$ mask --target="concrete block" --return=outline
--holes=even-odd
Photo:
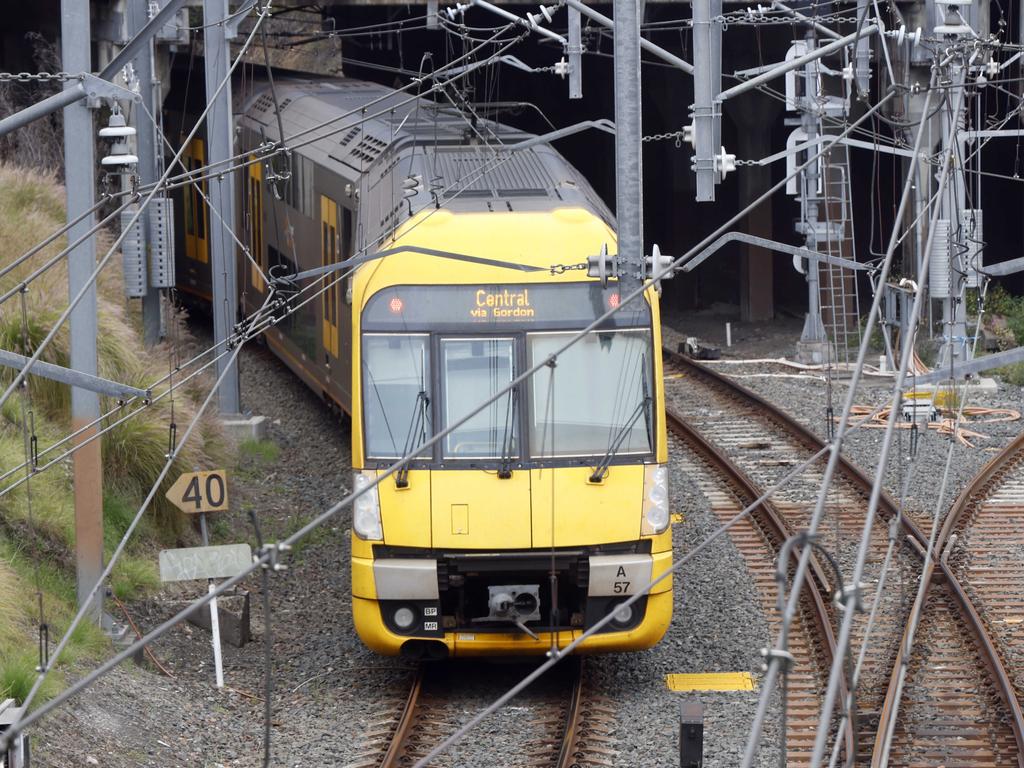
[[[226,642],[236,647],[241,648],[251,640],[250,609],[250,594],[247,590],[234,594],[229,594],[218,597],[218,614],[220,631],[222,642]],[[203,605],[190,613],[187,617],[189,623],[202,628],[211,632],[210,611],[209,605]]]
[[[248,418],[235,416],[222,419],[222,425],[226,433],[237,441],[266,439],[269,422],[267,416],[252,416]]]

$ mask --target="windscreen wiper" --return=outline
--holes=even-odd
[[[518,398],[518,387],[512,389],[506,414],[506,421],[502,441],[501,457],[499,469],[497,475],[498,479],[509,479],[512,475],[512,464],[515,433],[515,426]]]
[[[651,401],[650,395],[645,395],[631,415],[623,424],[616,433],[606,453],[594,470],[589,479],[593,483],[600,482],[605,476],[612,460],[631,431],[633,426],[649,409]]]
[[[426,438],[425,426],[427,409],[429,406],[430,400],[425,390],[421,389],[417,394],[413,409],[413,415],[409,426],[405,443],[402,452],[402,456],[407,456],[415,445],[414,440],[418,439],[421,444]],[[404,488],[408,487],[409,462],[412,457],[395,473],[395,483],[397,488]]]
[[[592,483],[600,482],[604,477],[611,462],[634,425],[643,414],[645,420],[645,425],[648,438],[648,445],[652,445],[652,434],[653,430],[652,409],[653,399],[651,395],[647,378],[646,355],[641,355],[640,366],[642,399],[635,410],[615,434],[606,453],[595,469],[589,479]]]

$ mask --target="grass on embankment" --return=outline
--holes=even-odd
[[[70,457],[0,497],[0,698],[23,696],[37,661],[38,604],[36,583],[39,579],[52,639],[59,638],[74,612],[74,510]],[[104,485],[104,535],[108,557],[122,537],[165,462],[171,418],[169,398],[113,428],[101,438]],[[164,492],[181,472],[220,465],[228,451],[213,414],[205,414],[165,480],[111,576],[111,589],[122,599],[137,598],[157,589],[156,550],[188,537],[187,521],[164,497]],[[120,259],[114,257],[98,279],[99,331],[98,335],[99,375],[144,389],[167,373],[170,353],[165,347],[144,351],[139,334],[138,306],[123,299]],[[0,165],[0,265],[7,265],[64,224],[64,190],[55,180],[28,170]],[[12,396],[0,412],[0,473],[25,461],[25,424],[33,425],[40,453],[71,432],[69,387],[31,375],[28,390]],[[69,302],[66,269],[63,260],[31,285],[24,299],[25,323],[20,296],[0,305],[0,348],[31,356]],[[174,394],[174,420],[182,433],[194,414],[209,382],[195,379]],[[0,278],[0,292],[12,288],[66,245],[63,236],[9,275]],[[88,627],[78,631],[63,662],[100,654],[105,646],[95,629]],[[69,362],[69,336],[66,324],[40,358],[65,367]],[[0,386],[5,388],[13,378],[12,369],[0,368]],[[117,407],[117,403],[101,397],[101,414]],[[65,450],[65,446],[40,459],[42,464]],[[2,492],[14,477],[0,483]]]

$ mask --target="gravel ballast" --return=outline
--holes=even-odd
[[[103,679],[95,689],[40,724],[35,766],[259,765],[262,758],[263,616],[259,578],[245,584],[252,594],[253,643],[241,649],[223,648],[228,689],[215,690],[208,632],[182,624],[152,648],[176,677],[170,679],[127,665]],[[408,661],[378,657],[364,648],[353,631],[350,604],[348,511],[292,556],[289,571],[271,576],[271,620],[274,644],[273,734],[275,765],[346,765],[367,748],[367,735],[388,721],[404,698],[413,667]],[[650,651],[595,657],[588,666],[592,688],[616,704],[616,766],[678,766],[679,703],[697,697],[705,704],[705,766],[737,765],[760,692],[676,694],[666,689],[665,675],[678,672],[749,671],[760,678],[761,649],[770,642],[767,624],[742,558],[726,537],[684,566],[674,581],[675,615],[664,641]],[[241,360],[244,408],[270,419],[270,437],[281,449],[272,464],[250,457],[232,488],[237,510],[215,528],[216,542],[255,541],[246,515],[249,507],[257,513],[266,539],[279,539],[343,496],[351,481],[348,429],[295,377],[266,351],[244,349]],[[911,472],[904,504],[917,520],[928,520],[935,505],[949,440],[933,431],[922,432],[916,460],[908,464],[906,435],[896,444],[885,479],[888,490],[898,499],[904,473]],[[440,764],[466,766],[521,765],[531,701],[528,695],[488,721]],[[819,435],[825,434],[826,383],[816,378],[763,378],[759,374],[784,372],[776,366],[721,365],[717,368],[790,412]],[[674,528],[676,557],[682,557],[719,525],[692,481],[674,468],[671,478],[673,509],[684,517]],[[989,457],[1021,428],[1019,421],[978,427],[992,437],[974,449],[956,446],[944,507]],[[129,608],[143,631],[156,625],[203,591],[196,586],[164,590],[157,598]],[[462,692],[451,720],[464,720],[491,701],[515,675],[495,674],[494,685],[480,684],[479,666]],[[858,429],[847,441],[846,455],[869,473],[874,469],[883,431]],[[792,350],[788,325],[781,334],[763,333],[754,346],[737,345],[729,354],[770,358]],[[995,396],[971,395],[972,404],[1021,407],[1021,390],[1003,385]],[[768,719],[758,764],[773,765],[779,736],[777,718]],[[874,406],[890,400],[890,386],[871,384],[858,393],[857,402]],[[846,391],[843,382],[834,382],[834,402],[838,411]],[[666,327],[666,344],[674,348],[682,335]]]

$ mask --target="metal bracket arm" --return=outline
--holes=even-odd
[[[141,103],[141,95],[135,92],[93,74],[85,73],[82,77],[82,83],[85,95],[90,100],[100,98],[118,100],[127,100],[136,103]]]
[[[953,378],[959,379],[988,370],[1017,363],[1024,361],[1024,347],[1017,347],[1012,349],[992,354],[963,363],[955,362],[952,367],[944,366],[927,374],[915,376],[909,382],[918,387],[928,384],[933,384],[949,380]]]
[[[737,241],[767,249],[790,254],[818,262],[825,263],[854,270],[869,270],[870,268],[864,264],[840,257],[833,256],[813,251],[805,247],[796,246],[767,239],[741,232],[730,232],[724,234],[690,259],[680,268],[684,272],[690,272],[727,244],[731,242]]]
[[[105,80],[109,80],[116,76],[121,69],[133,60],[139,52],[158,31],[164,27],[184,4],[187,0],[168,0],[167,4],[157,12],[99,73],[99,77]]]
[[[694,71],[694,66],[641,36],[640,41],[641,48],[664,61],[692,75]],[[591,8],[578,0],[566,0],[565,4],[569,7],[577,10],[582,14],[601,25],[614,30],[614,22],[609,18]]]
[[[568,45],[567,39],[560,35],[548,29],[537,24],[532,16],[526,19],[509,12],[490,3],[485,0],[470,0],[471,4],[489,11],[521,27],[528,29],[558,42],[564,46]]]
[[[97,376],[91,375],[53,364],[38,361],[31,367],[31,374],[122,400],[132,397],[148,400],[151,398],[151,391],[136,388]],[[30,358],[5,350],[0,350],[0,365],[22,370]]]
[[[1022,257],[991,265],[987,265],[981,270],[983,274],[990,277],[997,276],[1003,276],[1016,273],[1024,270],[1024,257]]]
[[[600,119],[596,120],[585,121],[513,144],[507,144],[502,147],[503,151],[515,152],[551,142],[590,129],[596,129],[614,135],[616,130],[614,122],[608,119]]]
[[[769,71],[724,91],[719,95],[719,99],[724,101],[758,87],[785,73],[804,66],[813,61],[836,52],[865,36],[872,35],[879,31],[879,27],[873,23],[865,26],[862,30],[850,34],[824,46],[813,50],[804,55],[783,63]]]

